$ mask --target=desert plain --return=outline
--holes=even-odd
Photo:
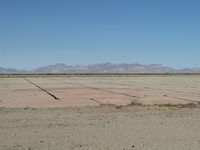
[[[81,149],[88,150],[153,150],[158,149],[163,150],[170,150],[174,149],[179,150],[196,150],[200,149],[200,112],[199,108],[200,100],[200,75],[178,75],[59,75],[34,76],[29,75],[21,76],[0,76],[0,149],[3,150],[44,150],[77,150]]]

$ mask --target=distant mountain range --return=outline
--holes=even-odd
[[[160,64],[123,64],[125,63],[119,64],[103,63],[103,64],[83,65],[70,66],[63,64],[59,64],[51,65],[35,69],[31,70],[20,70],[9,68],[4,68],[0,67],[0,73],[10,73],[8,74],[17,73],[200,73],[200,68],[189,68],[181,69],[179,70],[164,66]]]

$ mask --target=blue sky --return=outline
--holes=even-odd
[[[0,67],[10,67],[20,69],[31,69],[51,64],[60,63],[64,63],[68,65],[104,63],[106,62],[117,63],[161,64],[175,68],[194,67],[200,67],[200,0],[0,0]]]

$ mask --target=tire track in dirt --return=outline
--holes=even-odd
[[[193,94],[199,96],[200,96],[200,94],[198,93],[193,92],[179,91],[175,90],[163,89],[154,88],[148,87],[143,87],[146,89],[150,89],[162,91],[176,92],[180,93]],[[110,82],[103,82],[105,83],[113,85],[123,85],[132,86],[132,84],[125,84],[127,83],[122,84]],[[99,81],[99,83],[100,83],[100,82]],[[102,82],[101,81],[101,83],[102,83]]]
[[[161,89],[147,87],[147,88],[144,89],[150,89],[162,91],[176,92],[180,93],[193,94],[199,96],[200,94],[192,92],[177,91],[175,90]],[[166,97],[173,98],[185,101],[194,102],[200,102],[200,101],[193,100],[184,98],[176,97],[172,96],[168,96]],[[106,83],[113,85],[124,85],[133,86],[130,84],[118,84],[111,82],[103,82]]]
[[[200,101],[193,100],[189,99],[176,97],[172,96],[168,96],[166,97],[173,98],[177,99],[191,102],[195,102],[199,103]]]
[[[176,94],[176,92],[183,93],[194,94],[195,96],[199,96],[199,94],[191,92],[185,92],[181,91],[169,90],[163,89],[151,88],[148,87],[144,89],[158,90],[163,91],[175,92]],[[185,98],[178,97],[166,95],[166,97],[173,98],[185,101],[194,102],[200,102],[200,101],[193,100]]]
[[[38,88],[52,97],[56,100],[59,100],[59,98],[54,95],[46,90],[42,88],[36,84],[29,80],[25,78],[23,79],[25,80],[31,84],[37,87]]]
[[[191,92],[179,91],[175,90],[163,89],[154,88],[148,87],[144,87],[144,89],[149,89],[163,91],[176,92],[180,93],[193,94],[199,96],[200,96],[200,94],[199,93]]]

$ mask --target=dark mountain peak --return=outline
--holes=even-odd
[[[180,70],[176,70],[172,68],[165,66],[164,66],[161,64],[140,64],[136,63],[132,64],[119,63],[121,64],[104,63],[100,64],[84,65],[80,65],[70,66],[66,65],[63,63],[58,63],[54,65],[50,65],[42,67],[29,71],[23,71],[10,68],[4,68],[0,67],[0,73],[200,73],[200,68],[191,68],[193,69],[185,68]]]

